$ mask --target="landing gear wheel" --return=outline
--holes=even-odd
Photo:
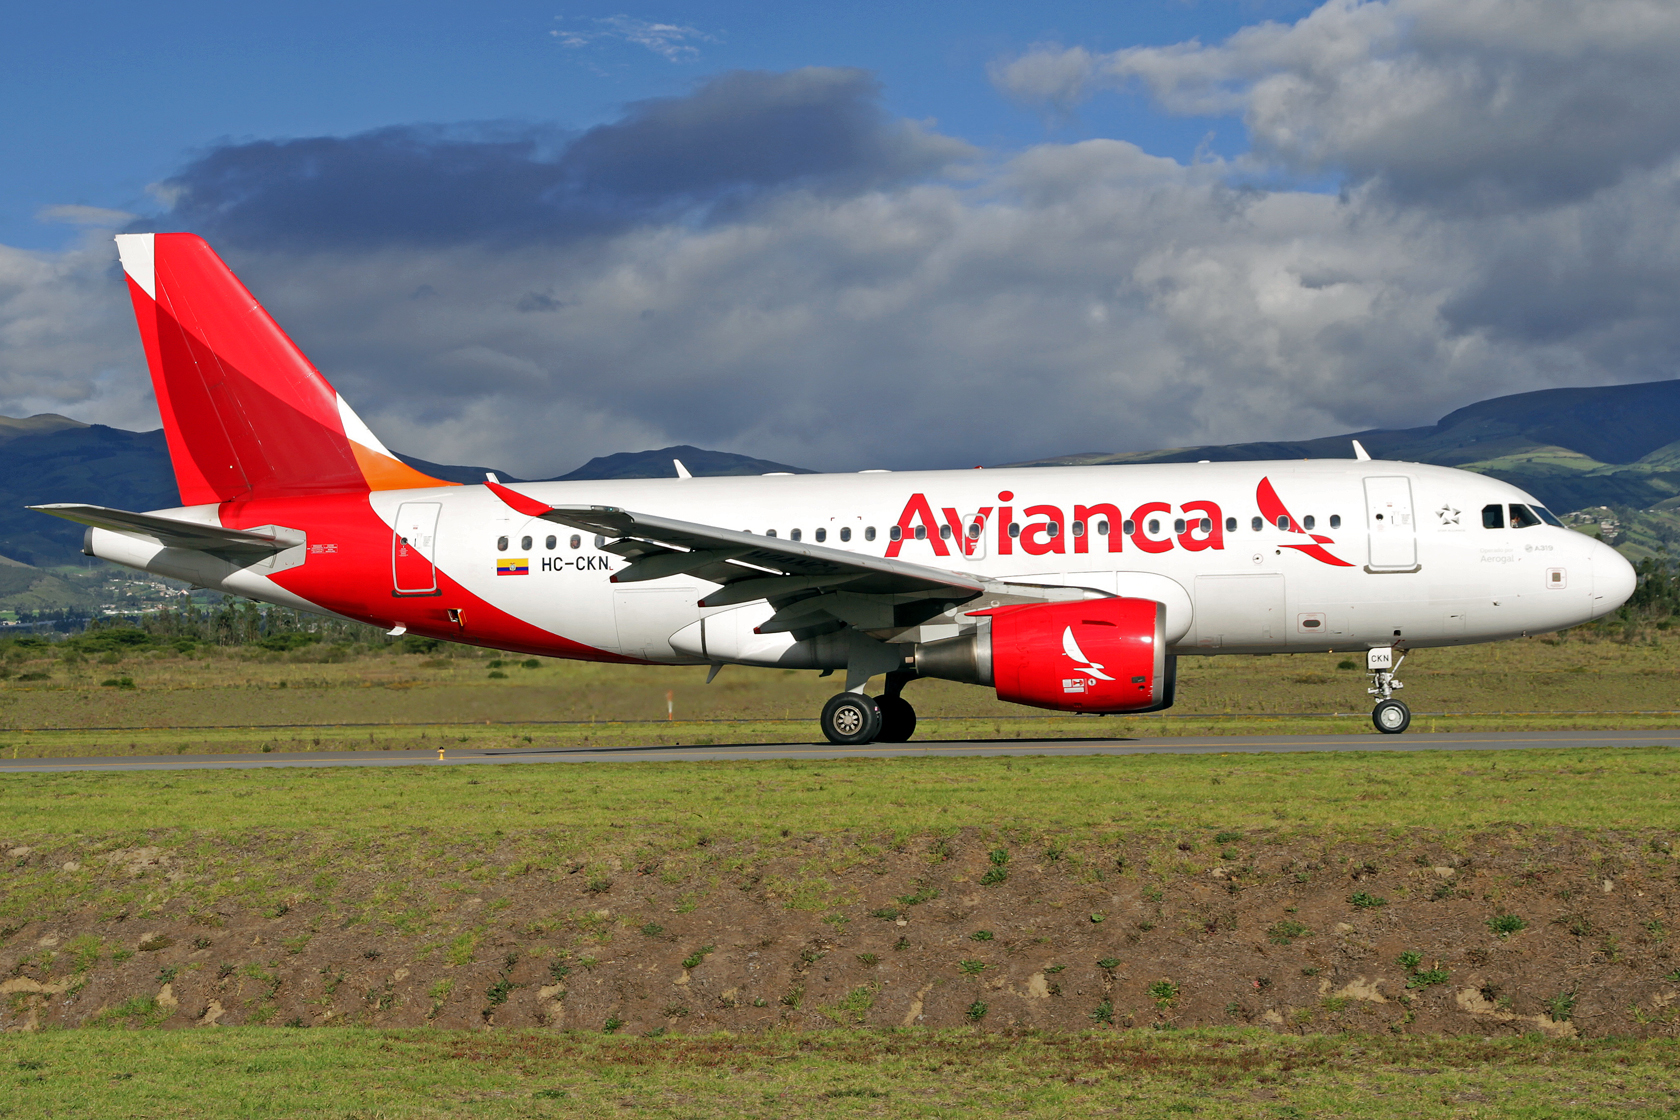
[[[882,714],[876,700],[867,696],[849,692],[834,696],[825,705],[821,715],[822,730],[829,742],[840,745],[855,745],[871,743],[879,736],[882,725]]]
[[[1409,725],[1411,714],[1405,702],[1394,699],[1388,699],[1377,704],[1373,710],[1372,719],[1377,731],[1386,734],[1398,734],[1404,732]]]
[[[874,698],[881,715],[881,727],[876,737],[877,741],[895,743],[907,742],[912,736],[917,724],[916,714],[912,706],[901,697],[885,695]]]

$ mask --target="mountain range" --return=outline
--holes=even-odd
[[[1245,443],[1126,453],[1090,452],[1011,465],[1038,466],[1352,457],[1351,440],[1358,439],[1374,457],[1454,466],[1494,476],[1524,488],[1558,513],[1600,506],[1680,510],[1680,379],[1630,385],[1544,390],[1490,399],[1456,410],[1431,427],[1375,429],[1301,441]],[[137,511],[172,506],[179,502],[162,431],[136,432],[45,414],[22,419],[0,417],[0,554],[37,567],[80,561],[80,527],[25,510],[29,504],[75,500]],[[595,458],[558,480],[672,477],[677,458],[696,476],[809,473],[805,468],[685,445]],[[491,468],[436,464],[402,455],[406,462],[435,477],[464,483],[479,482]],[[497,470],[505,481],[527,481]],[[12,571],[10,583],[25,578]]]
[[[1525,489],[1558,513],[1600,506],[1669,510],[1680,507],[1680,379],[1628,385],[1543,390],[1489,399],[1455,410],[1433,426],[1403,429],[1373,429],[1301,441],[1258,442],[1127,453],[1083,453],[1014,465],[1042,466],[1353,457],[1351,442],[1356,439],[1376,458],[1452,466],[1496,477]]]

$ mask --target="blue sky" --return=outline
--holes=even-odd
[[[119,229],[180,229],[204,235],[390,447],[434,461],[490,463],[526,478],[565,473],[593,455],[687,443],[824,469],[934,467],[1418,426],[1477,400],[1534,389],[1672,379],[1680,358],[1680,5],[1660,0],[1140,0],[1131,4],[435,5],[33,5],[7,14],[0,73],[0,414],[54,412],[135,429],[158,421],[109,235]]]
[[[731,69],[785,70],[806,66],[860,67],[880,76],[888,110],[988,149],[1008,151],[1045,140],[1107,135],[1131,140],[1148,151],[1186,161],[1204,143],[1229,156],[1244,148],[1243,126],[1237,116],[1184,117],[1159,111],[1138,95],[1115,94],[1091,101],[1072,119],[1054,119],[1005,97],[987,80],[987,63],[1041,42],[1078,43],[1095,50],[1223,38],[1258,19],[1299,17],[1311,4],[1254,0],[1135,0],[1129,3],[666,3],[646,8],[610,3],[399,4],[291,2],[14,5],[0,45],[0,153],[0,243],[33,248],[57,247],[72,233],[36,217],[46,206],[74,204],[138,212],[158,209],[145,190],[205,147],[227,140],[347,135],[390,124],[512,120],[580,129],[614,118],[626,102],[681,93],[703,76]],[[695,34],[645,32],[649,25],[689,29]]]

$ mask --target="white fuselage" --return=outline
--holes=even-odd
[[[1023,583],[1070,585],[1167,601],[1169,635],[1178,653],[1334,650],[1400,643],[1413,647],[1482,642],[1576,625],[1618,607],[1633,590],[1633,574],[1625,559],[1601,543],[1557,526],[1484,529],[1483,507],[1535,501],[1509,484],[1468,472],[1424,465],[1362,461],[1300,461],[546,483],[520,489],[552,505],[605,505],[812,542],[822,529],[826,545]],[[623,562],[595,549],[592,539],[516,513],[479,487],[434,492],[445,504],[439,523],[437,564],[504,609],[584,645],[655,661],[707,660],[672,647],[669,639],[708,613],[696,603],[713,585],[686,576],[618,586],[607,579]],[[908,525],[896,550],[889,538],[913,496],[920,494],[941,523],[948,508],[963,522],[990,506],[976,556],[966,557],[953,539],[917,539]],[[1334,566],[1298,548],[1307,538],[1260,515],[1255,486],[1266,477],[1298,523],[1310,517],[1325,552],[1349,565]],[[1410,526],[1379,525],[1368,501],[1366,479],[1405,479],[1410,491]],[[1172,530],[1186,503],[1212,503],[1223,521],[1209,546],[1191,551]],[[1107,504],[1136,524],[1127,538],[1108,515],[1086,516],[1081,537],[1072,535],[1075,508]],[[504,556],[528,559],[528,576],[497,576],[495,563]],[[397,504],[417,494],[375,494],[385,520],[395,522]],[[1000,535],[999,510],[1006,505],[1027,539]],[[1045,506],[1061,511],[1058,536],[1026,530],[1053,520]],[[1134,510],[1165,505],[1134,519]]]
[[[1472,472],[1418,464],[1355,459],[536,483],[519,491],[552,506],[606,506],[816,544],[902,560],[1012,583],[1077,587],[1166,603],[1168,640],[1177,654],[1263,653],[1468,644],[1560,629],[1599,617],[1621,605],[1634,588],[1634,572],[1619,554],[1596,540],[1557,526],[1484,528],[1483,507],[1538,503],[1513,486]],[[436,503],[434,565],[477,598],[548,634],[596,651],[657,663],[724,661],[820,667],[787,633],[743,638],[730,649],[701,648],[694,636],[700,618],[738,611],[742,636],[772,612],[766,602],[712,609],[697,604],[715,585],[686,575],[618,585],[610,577],[626,565],[589,536],[516,512],[481,485],[375,492],[367,497],[378,517],[393,528],[407,503]],[[176,570],[181,553],[95,529],[89,541],[96,555],[258,599],[391,625],[401,602],[377,587],[367,595],[323,596],[293,578],[280,587],[259,568]],[[291,563],[319,565],[338,548],[329,529],[299,524],[310,542]],[[951,613],[897,639],[927,641],[957,633],[963,603]],[[215,522],[217,506],[172,511],[173,515]],[[976,519],[982,524],[969,556],[958,543]],[[358,566],[376,583],[389,564]],[[459,640],[495,643],[464,626]],[[1277,527],[1280,502],[1292,528]]]

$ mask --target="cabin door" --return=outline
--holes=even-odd
[[[1409,478],[1404,476],[1367,477],[1364,481],[1367,504],[1367,517],[1369,544],[1369,568],[1373,571],[1412,571],[1418,567],[1416,529]]]
[[[439,595],[434,562],[437,525],[441,509],[441,502],[407,502],[400,506],[393,534],[392,555],[394,592],[398,595]]]

